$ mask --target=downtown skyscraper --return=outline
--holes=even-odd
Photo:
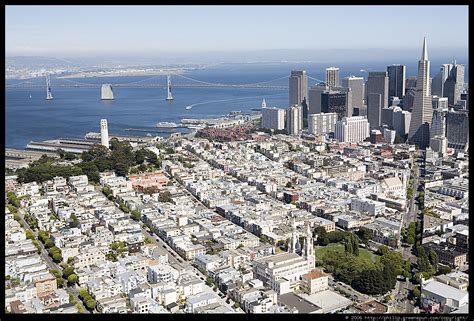
[[[426,38],[424,38],[421,60],[419,60],[418,67],[418,76],[415,89],[414,98],[410,128],[408,135],[408,139],[409,143],[417,145],[422,149],[424,149],[429,146],[430,138],[430,125],[432,121],[432,100],[430,86],[430,77],[429,72],[430,68],[430,64],[427,51]]]
[[[303,110],[303,118],[307,120],[308,110],[308,77],[306,71],[296,71],[292,70],[289,79],[289,106],[297,105],[301,105]]]
[[[405,94],[406,69],[405,65],[392,65],[387,67],[387,71],[389,80],[388,91],[388,97],[394,97],[402,98]]]

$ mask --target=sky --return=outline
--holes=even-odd
[[[82,56],[115,54],[136,55],[158,52],[178,53],[229,52],[285,49],[298,50],[317,50],[350,49],[362,50],[379,49],[412,50],[420,51],[424,35],[428,40],[428,48],[451,51],[464,50],[467,56],[468,36],[468,6],[174,6],[10,6],[6,7],[6,56],[28,55],[49,56]]]

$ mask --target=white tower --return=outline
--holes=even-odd
[[[113,100],[114,98],[112,86],[109,84],[103,84],[101,88],[101,100]]]
[[[46,100],[52,100],[53,98],[51,90],[51,86],[49,74],[46,74],[46,87],[47,93]]]
[[[167,77],[167,96],[166,100],[169,101],[173,100],[173,97],[171,91],[171,79],[169,75]]]
[[[107,120],[105,119],[101,119],[100,123],[101,133],[101,145],[105,146],[105,147],[109,148],[109,140],[108,129]]]
[[[310,224],[308,221],[307,228],[306,239],[303,254],[307,262],[308,266],[308,270],[312,270],[315,266],[315,262],[314,249],[312,233],[310,226]]]
[[[292,236],[291,243],[289,247],[289,252],[292,253],[296,253],[297,241],[296,226],[295,219],[296,218],[292,217]]]

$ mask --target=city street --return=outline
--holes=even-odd
[[[52,260],[42,242],[38,240],[38,233],[32,230],[29,225],[24,219],[24,212],[21,208],[18,212],[21,219],[21,221],[24,227],[31,232],[32,232],[39,244],[41,249],[40,255],[43,260],[49,268],[51,270],[55,269],[62,273],[62,268]],[[73,295],[86,313],[90,313],[83,304],[82,300],[79,297],[79,292],[76,288],[76,286],[68,286],[66,281],[64,284],[64,288],[68,293]]]

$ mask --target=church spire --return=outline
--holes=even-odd
[[[422,55],[421,60],[424,61],[428,60],[427,46],[426,41],[426,37],[424,37],[423,46]]]

